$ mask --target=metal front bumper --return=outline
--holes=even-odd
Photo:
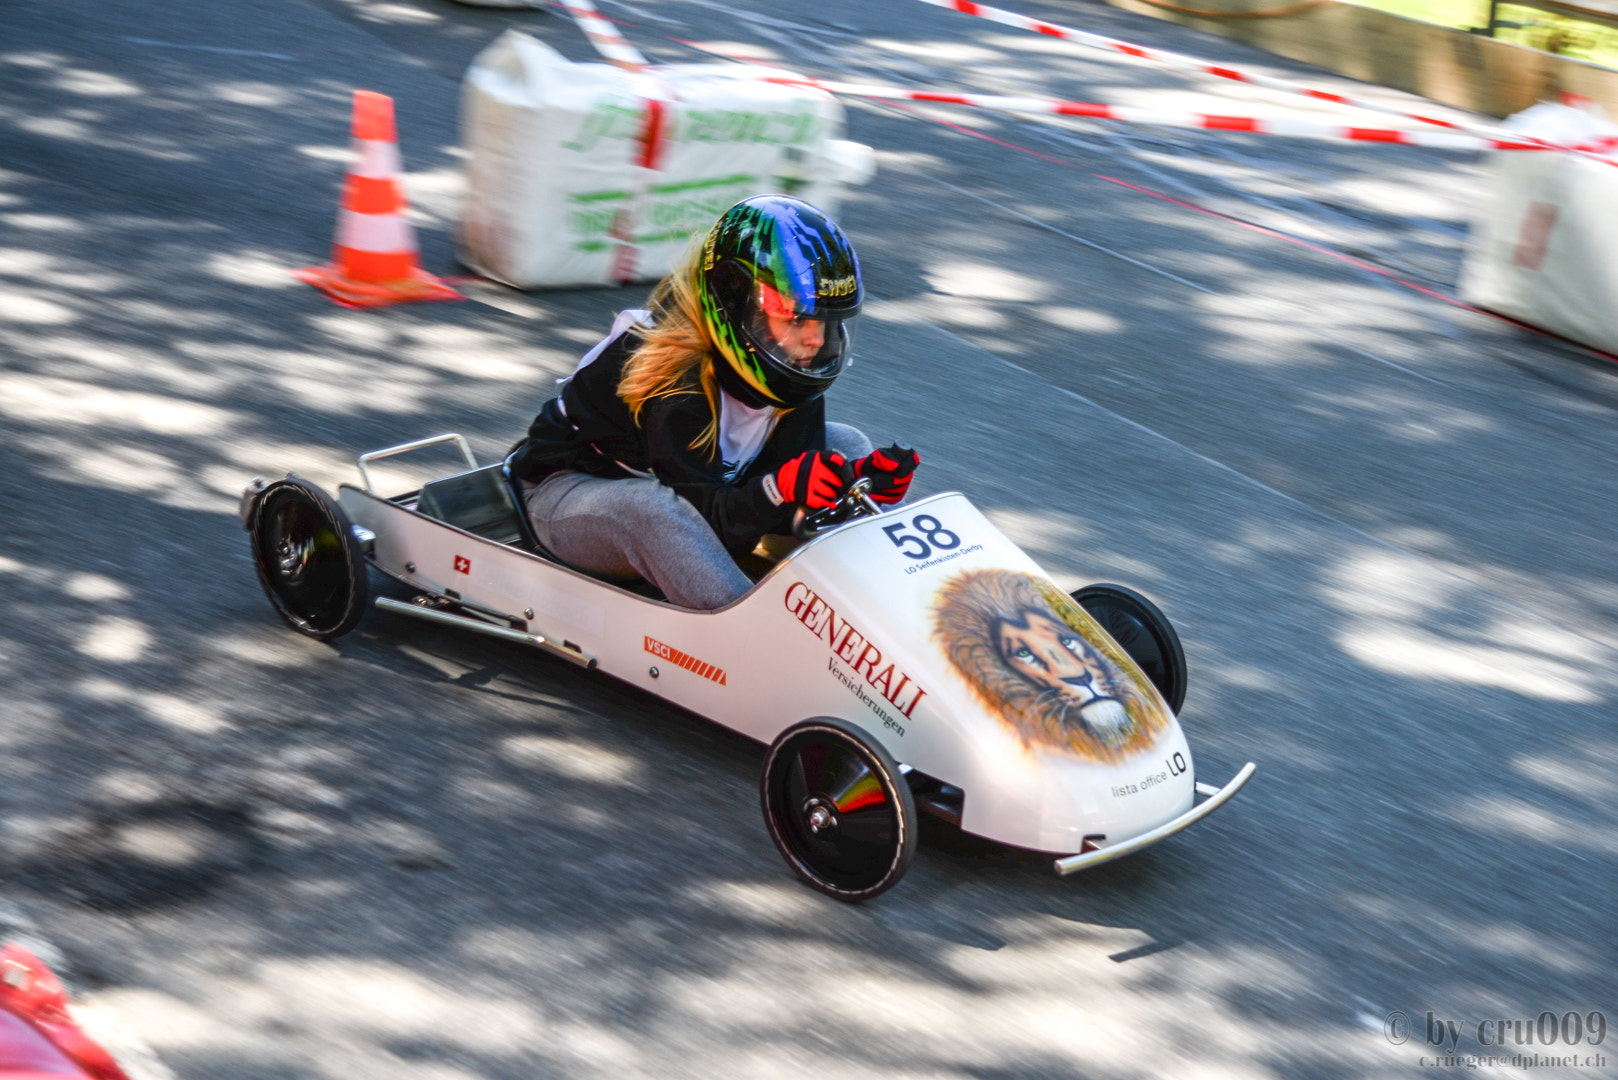
[[[1063,875],[1104,863],[1144,848],[1195,823],[1225,803],[1242,788],[1256,771],[1256,765],[1249,761],[1222,789],[1200,783],[1195,785],[1197,794],[1205,796],[1205,800],[1178,817],[1154,829],[1125,841],[1080,854],[1057,859],[1054,864],[1056,871]]]

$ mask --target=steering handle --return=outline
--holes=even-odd
[[[868,494],[874,485],[870,477],[857,477],[833,505],[816,510],[807,510],[800,506],[795,513],[793,521],[793,535],[803,539],[810,539],[859,517],[874,516],[882,512]]]

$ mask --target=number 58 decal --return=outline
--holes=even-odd
[[[915,560],[926,559],[935,550],[952,550],[960,546],[961,541],[958,535],[944,527],[936,517],[924,514],[914,517],[909,523],[901,522],[886,526],[882,530],[906,557]],[[906,532],[907,527],[915,532]]]

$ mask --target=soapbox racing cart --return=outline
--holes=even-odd
[[[722,610],[701,613],[665,603],[647,586],[607,582],[563,565],[537,545],[522,511],[519,489],[503,463],[480,467],[464,437],[446,434],[364,454],[357,460],[363,487],[341,485],[336,500],[298,476],[248,486],[240,506],[261,583],[275,609],[295,630],[322,640],[352,630],[368,604],[368,566],[418,591],[411,604],[380,596],[376,607],[528,645],[583,668],[614,676],[769,745],[761,778],[763,812],[771,837],[790,867],[809,885],[840,900],[863,901],[894,885],[914,857],[919,810],[1001,843],[1058,854],[1055,869],[1064,874],[1128,854],[1189,826],[1231,798],[1255,771],[1251,762],[1221,788],[1196,782],[1191,752],[1175,717],[1186,690],[1185,660],[1175,630],[1151,601],[1122,586],[1096,584],[1065,594],[962,495],[947,492],[881,513],[859,484],[836,507],[809,516],[797,532],[804,541],[774,562],[755,552],[752,590]],[[405,493],[386,497],[372,490],[370,462],[441,443],[456,443],[469,467]]]

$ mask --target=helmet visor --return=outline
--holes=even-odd
[[[754,343],[787,372],[813,379],[829,379],[836,376],[846,361],[851,345],[854,317],[841,317],[829,312],[807,314],[800,311],[790,298],[763,282],[757,282],[750,329]]]

